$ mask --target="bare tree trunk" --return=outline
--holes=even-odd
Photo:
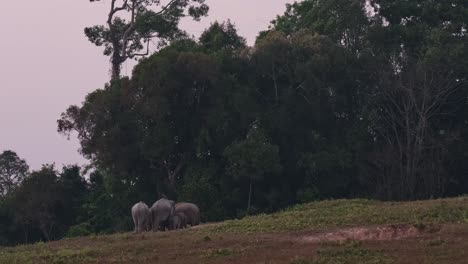
[[[174,193],[176,192],[177,177],[178,177],[183,167],[185,166],[186,160],[189,154],[188,153],[184,153],[180,158],[175,168],[173,170],[173,165],[169,164],[171,163],[163,160],[163,164],[166,168],[167,172],[167,177],[169,185],[169,186]]]
[[[435,153],[444,149],[450,140],[444,140],[434,136],[436,132],[430,125],[442,115],[441,108],[449,104],[450,97],[459,86],[450,74],[442,69],[429,68],[419,61],[414,64],[408,65],[404,72],[396,74],[392,69],[380,75],[380,90],[382,98],[376,107],[380,110],[379,114],[381,123],[377,125],[377,130],[387,145],[386,149],[393,152],[397,162],[388,161],[389,165],[397,169],[399,175],[393,175],[394,179],[400,179],[392,193],[398,195],[397,199],[407,199],[424,198],[445,187],[442,186],[436,187],[438,183],[443,184],[442,181],[437,180],[444,169],[444,164]]]
[[[252,186],[253,188],[252,178],[250,178],[249,191],[248,199],[247,210],[247,214],[250,214],[251,201],[252,193],[252,188],[253,190]]]
[[[114,80],[119,80],[120,78],[121,64],[117,62],[112,61],[112,68],[111,79]]]
[[[25,244],[28,244],[29,240],[28,242],[28,230],[26,226],[23,227],[24,238],[25,240]]]
[[[278,104],[278,86],[276,74],[275,69],[276,69],[275,64],[273,61],[272,68],[272,77],[274,85],[275,101],[276,104]]]
[[[45,228],[45,224],[41,224],[40,227],[40,229],[47,241],[50,241],[50,235],[46,227]]]

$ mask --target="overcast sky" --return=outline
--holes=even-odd
[[[71,104],[81,104],[86,94],[100,87],[109,79],[109,58],[102,55],[102,50],[88,42],[83,33],[83,27],[102,23],[106,20],[110,0],[104,0],[98,3],[91,3],[87,0],[48,0],[44,1],[4,1],[0,18],[0,151],[9,149],[17,152],[20,157],[25,159],[32,169],[38,169],[42,164],[55,162],[58,167],[67,164],[86,164],[78,152],[79,145],[75,137],[69,141],[56,132],[56,121],[64,110]],[[258,32],[267,28],[268,24],[276,15],[284,12],[285,4],[294,0],[206,0],[210,7],[210,15],[199,23],[184,21],[181,27],[197,37],[213,20],[224,21],[229,18],[236,24],[240,34],[248,39],[248,44],[252,44]],[[122,73],[127,74],[131,72],[132,63],[123,66]]]

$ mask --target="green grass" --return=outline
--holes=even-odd
[[[134,263],[153,263],[157,260],[162,263],[184,263],[183,259],[188,258],[195,259],[201,263],[205,261],[220,261],[227,258],[247,257],[263,247],[255,242],[257,234],[261,236],[265,233],[282,236],[282,233],[311,230],[316,231],[345,227],[388,224],[410,224],[429,233],[438,231],[438,225],[456,223],[468,224],[468,196],[447,199],[407,202],[383,202],[361,199],[324,201],[298,205],[273,214],[247,217],[241,220],[232,220],[195,229],[189,229],[177,232],[149,233],[142,235],[127,233],[66,239],[51,243],[40,243],[9,248],[0,248],[0,263],[16,264],[119,263],[123,264]],[[391,252],[384,252],[366,248],[359,244],[331,244],[318,244],[318,250],[312,259],[295,259],[293,264],[344,264],[348,263],[385,264],[393,263],[393,259],[384,253],[391,253],[393,257],[399,257]],[[446,237],[433,238],[415,244],[417,254],[428,257],[426,263],[464,263],[465,256],[459,245]],[[459,237],[466,237],[468,233],[463,233]]]
[[[4,248],[0,250],[0,263],[19,264],[32,264],[43,263],[58,264],[75,263],[79,264],[83,263],[97,263],[95,257],[98,253],[97,251],[89,248],[77,249],[69,249],[65,248],[56,250],[52,250],[44,245],[47,245],[43,243],[38,243],[34,245],[20,246],[13,248]]]
[[[297,205],[280,212],[268,215],[260,215],[248,217],[241,220],[233,220],[227,221],[222,224],[211,228],[211,231],[220,232],[250,233],[263,232],[294,231],[309,229],[324,229],[334,227],[341,227],[365,225],[394,224],[401,223],[408,224],[412,224],[418,227],[423,228],[429,224],[454,223],[468,223],[468,197],[460,197],[458,198],[425,201],[405,202],[382,202],[371,200],[356,199],[352,200],[338,200],[326,201]]]
[[[319,250],[316,258],[308,260],[306,259],[297,259],[290,264],[357,264],[355,263],[364,264],[390,264],[394,263],[394,260],[379,250],[373,250],[367,249],[362,247],[359,243],[351,242],[349,245]]]

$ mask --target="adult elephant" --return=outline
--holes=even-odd
[[[132,216],[134,224],[134,233],[139,233],[144,231],[148,231],[150,228],[150,211],[148,207],[145,203],[140,201],[140,202],[135,204],[131,209]]]
[[[198,225],[200,222],[200,211],[197,205],[192,203],[182,202],[175,204],[175,214],[182,213],[185,215],[186,219],[186,224],[190,224],[192,226]]]
[[[154,203],[150,209],[153,231],[156,231],[159,227],[159,230],[164,231],[167,229],[172,230],[172,219],[174,215],[174,201],[166,199],[167,198],[162,198]]]

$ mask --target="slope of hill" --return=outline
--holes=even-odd
[[[253,216],[240,220],[232,220],[219,223],[207,224],[179,231],[151,233],[136,235],[129,233],[110,235],[83,237],[54,242],[0,249],[0,263],[136,263],[140,264],[151,263],[278,263],[301,264],[344,263],[468,263],[468,196],[457,198],[409,202],[382,202],[366,200],[341,200],[327,201],[298,205],[274,214]]]

